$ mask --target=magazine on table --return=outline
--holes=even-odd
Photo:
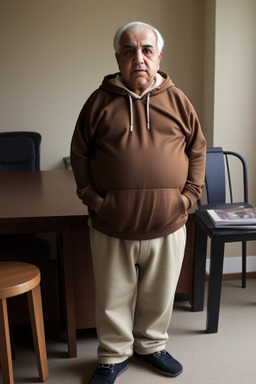
[[[256,207],[250,207],[238,206],[234,208],[219,208],[207,210],[207,212],[216,227],[235,228],[252,229],[256,229]]]

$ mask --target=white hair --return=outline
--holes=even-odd
[[[146,23],[140,22],[131,22],[119,28],[116,33],[114,37],[113,43],[114,49],[116,53],[119,53],[120,45],[120,40],[124,32],[135,29],[138,27],[144,27],[149,28],[154,32],[156,36],[158,53],[162,52],[164,44],[164,41],[159,31],[151,25]]]

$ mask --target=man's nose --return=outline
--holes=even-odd
[[[142,51],[138,49],[138,50],[135,51],[134,59],[134,63],[136,64],[140,64],[144,63],[144,59],[143,56]]]

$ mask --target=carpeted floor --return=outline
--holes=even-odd
[[[185,301],[176,301],[175,307],[169,331],[168,351],[184,365],[184,371],[178,378],[170,378],[159,375],[146,366],[141,366],[131,358],[128,370],[116,379],[116,384],[165,384],[169,383],[182,384],[256,384],[256,279],[247,279],[247,289],[240,288],[240,281],[224,281],[223,285],[219,327],[218,334],[205,334],[206,318],[206,309],[202,312],[194,313],[190,311],[189,304]],[[57,337],[47,337],[47,344],[49,371],[49,384],[87,384],[97,365],[97,341],[94,329],[85,331],[79,331],[77,337],[78,357],[73,359],[67,358],[67,345]],[[38,374],[30,331],[26,328],[16,335],[16,357],[13,363],[14,367],[15,384],[24,383],[38,383]]]

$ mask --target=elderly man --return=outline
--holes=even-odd
[[[120,28],[114,38],[115,53],[120,72],[105,77],[100,87],[89,97],[78,118],[71,145],[71,162],[77,185],[78,197],[88,206],[91,246],[96,288],[96,307],[97,331],[99,342],[98,352],[99,366],[88,384],[112,384],[128,365],[130,355],[140,362],[149,364],[162,374],[169,376],[178,376],[183,370],[182,365],[165,350],[175,291],[183,259],[186,239],[186,229],[187,211],[200,196],[204,178],[206,143],[195,110],[187,98],[172,82],[166,73],[159,71],[159,66],[162,56],[163,40],[159,32],[148,24],[134,22]]]

